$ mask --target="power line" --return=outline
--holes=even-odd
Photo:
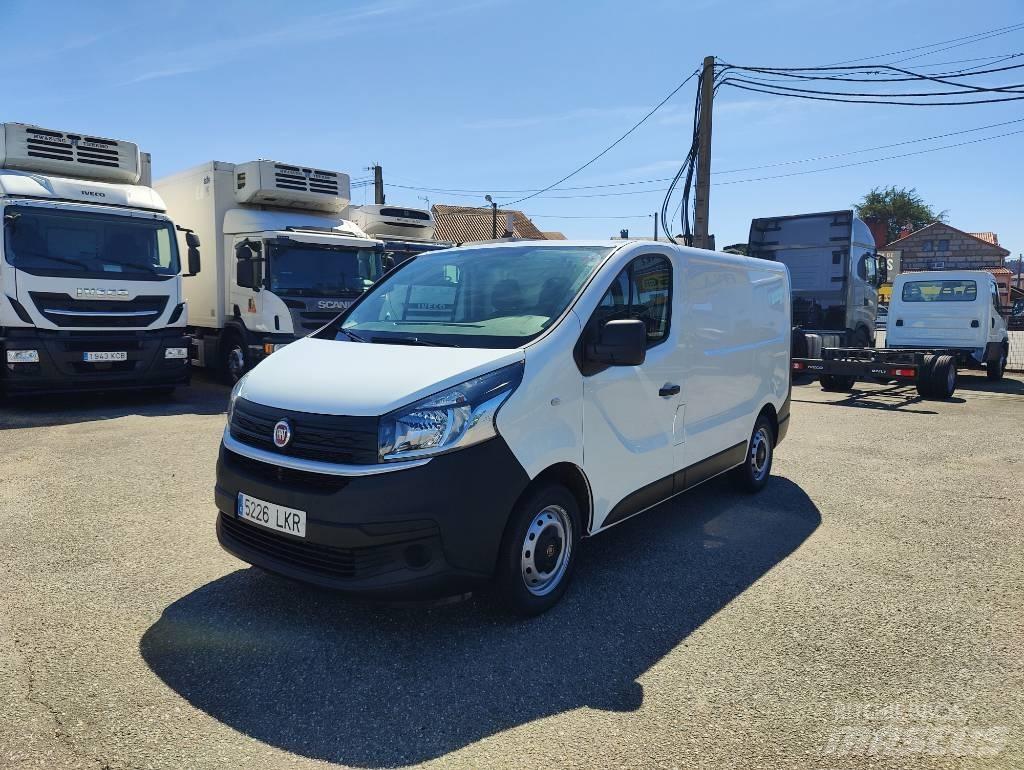
[[[742,90],[751,91],[773,95],[820,101],[866,104],[875,104],[909,106],[955,106],[979,104],[988,104],[1024,100],[1024,93],[1016,92],[1022,94],[1017,96],[986,99],[947,101],[896,101],[884,99],[852,98],[842,98],[835,96],[817,96],[809,94],[787,93],[746,85],[728,79],[722,82]]]
[[[865,61],[917,51],[927,48],[932,48],[958,42],[960,45],[950,46],[950,48],[968,44],[972,42],[978,42],[972,38],[986,39],[1008,33],[1024,27],[1024,22],[1011,25],[948,40],[864,57],[836,62],[835,65],[848,64]],[[937,53],[937,51],[931,51],[921,56]],[[962,44],[958,41],[968,41]]]
[[[644,123],[677,93],[696,75],[699,70],[695,70],[677,86],[663,99],[642,118],[621,136],[592,158],[559,180],[536,192],[513,201],[509,205],[515,205],[556,187],[591,165],[624,140]]]

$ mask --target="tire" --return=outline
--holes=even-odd
[[[221,339],[218,352],[220,373],[226,383],[233,386],[249,369],[251,364],[249,354],[240,334],[232,331],[224,334]]]
[[[767,483],[770,476],[774,453],[775,439],[775,433],[771,421],[768,416],[762,413],[757,419],[748,442],[746,456],[743,464],[732,471],[735,480],[746,491],[750,493],[759,492]]]
[[[851,390],[856,382],[856,378],[851,375],[821,375],[819,378],[822,390],[830,392],[847,392]]]
[[[926,399],[932,399],[933,387],[932,383],[934,366],[937,357],[933,355],[925,355],[919,368],[916,388],[920,397]]]
[[[564,594],[573,574],[581,531],[581,514],[575,497],[563,486],[552,483],[542,485],[524,495],[514,507],[501,544],[496,575],[497,588],[505,605],[516,614],[527,616],[539,615],[554,606]]]
[[[995,361],[991,361],[986,364],[986,375],[988,380],[993,381],[998,381],[1002,379],[1004,374],[1007,360],[1007,348],[1004,344],[1001,351],[1000,358]]]
[[[958,379],[958,374],[956,360],[952,356],[941,355],[936,358],[932,372],[932,395],[934,399],[942,400],[950,398],[956,390]]]
[[[872,348],[873,344],[868,331],[862,327],[859,327],[855,332],[852,338],[852,346],[856,348]]]

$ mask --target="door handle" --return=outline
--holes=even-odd
[[[667,397],[679,394],[681,390],[680,386],[678,385],[669,384],[664,386],[659,389],[659,396],[663,397]]]

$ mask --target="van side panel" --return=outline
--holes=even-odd
[[[582,431],[583,411],[583,387],[582,376],[572,357],[572,351],[581,332],[581,324],[577,315],[571,311],[543,341],[526,348],[524,376],[521,385],[502,407],[497,416],[497,429],[530,478],[534,479],[547,468],[557,463],[567,462],[582,468],[584,451]]]
[[[779,412],[788,395],[791,308],[788,279],[784,266],[754,259],[725,261],[717,255],[690,252],[684,266],[682,314],[685,320],[685,407],[684,441],[678,445],[677,464],[682,469],[748,441],[757,413],[769,402]]]

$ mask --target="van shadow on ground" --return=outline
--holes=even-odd
[[[229,387],[218,382],[211,374],[197,373],[192,376],[192,384],[179,386],[170,394],[149,390],[127,390],[93,391],[37,395],[0,396],[0,429],[30,428],[73,424],[112,419],[132,415],[159,417],[188,414],[205,415],[225,413],[230,392]]]
[[[506,616],[482,598],[443,607],[397,608],[364,603],[276,578],[255,569],[242,569],[206,585],[168,606],[140,642],[140,652],[151,669],[171,688],[214,718],[260,741],[307,757],[365,767],[389,767],[433,759],[514,726],[582,706],[613,710],[636,710],[644,698],[639,676],[794,550],[821,524],[818,509],[795,483],[777,476],[758,497],[735,493],[724,476],[582,544],[575,582],[559,606],[540,618],[524,621]]]

